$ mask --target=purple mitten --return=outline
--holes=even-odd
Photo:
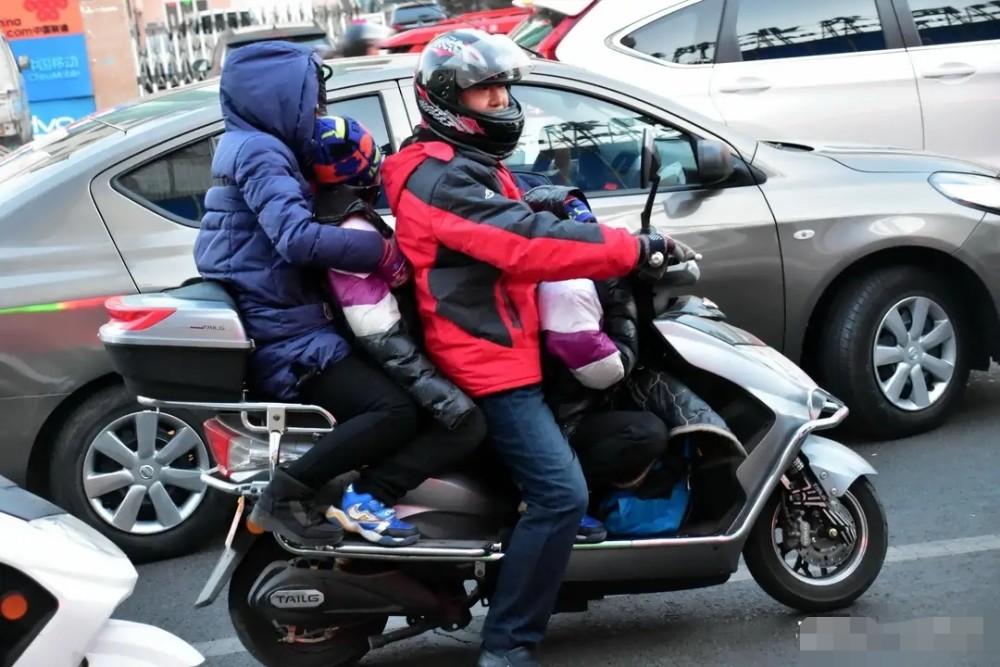
[[[407,282],[412,276],[411,268],[405,257],[399,249],[394,238],[383,239],[383,257],[375,273],[387,282],[392,290],[399,287]]]

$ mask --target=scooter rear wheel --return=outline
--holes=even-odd
[[[331,637],[292,642],[282,641],[287,636],[273,622],[251,607],[248,600],[250,591],[262,571],[272,562],[289,560],[290,555],[279,546],[271,536],[266,535],[257,539],[234,572],[229,585],[228,602],[230,616],[239,640],[253,657],[267,667],[349,667],[357,664],[370,650],[368,636],[382,634],[388,621],[387,617],[366,619],[355,624],[333,628]],[[300,628],[296,631],[301,633],[304,629]]]
[[[854,522],[857,536],[847,553],[813,551],[810,555],[814,562],[829,558],[831,562],[805,567],[809,574],[798,571],[799,560],[793,568],[785,560],[775,532],[780,526],[780,512],[785,490],[779,488],[769,499],[753,527],[743,552],[744,559],[752,577],[767,594],[780,603],[804,613],[823,613],[847,607],[867,591],[880,573],[886,557],[888,545],[887,517],[873,485],[866,477],[855,481],[840,500]],[[812,569],[820,569],[822,576],[813,576]],[[832,572],[827,574],[821,568],[827,566]],[[807,549],[799,547],[799,556]]]

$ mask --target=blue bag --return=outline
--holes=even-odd
[[[616,491],[609,495],[601,504],[603,521],[610,535],[628,537],[649,537],[673,533],[678,530],[687,513],[690,497],[690,478],[686,475],[674,485],[670,498],[637,498],[633,491]],[[685,442],[685,459],[690,461],[690,444]],[[654,469],[661,465],[658,461]]]

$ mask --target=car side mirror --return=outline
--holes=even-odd
[[[731,150],[729,146],[719,141],[702,139],[697,141],[696,150],[696,159],[699,177],[703,185],[715,184],[726,180],[731,176],[735,168]]]
[[[192,68],[195,73],[199,74],[203,74],[207,72],[211,67],[210,62],[206,59],[196,59],[192,64]]]
[[[649,127],[643,128],[640,167],[640,187],[645,190],[652,184],[654,180],[658,180],[659,171],[662,165],[658,151],[655,144],[655,137],[654,133]]]
[[[31,62],[29,56],[23,54],[17,57],[17,64],[20,71],[24,71],[31,68]]]

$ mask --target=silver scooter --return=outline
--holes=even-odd
[[[417,526],[425,538],[411,547],[381,547],[349,534],[337,544],[306,546],[263,532],[248,519],[250,507],[279,464],[294,460],[337,425],[332,415],[318,406],[253,401],[244,391],[244,374],[253,343],[247,336],[233,300],[219,284],[202,282],[161,293],[120,297],[107,303],[112,319],[99,332],[115,368],[142,403],[150,408],[173,407],[210,412],[204,428],[218,466],[202,476],[209,485],[237,496],[236,511],[223,553],[195,605],[210,606],[228,582],[228,606],[237,635],[251,655],[268,667],[340,666],[353,664],[371,650],[435,629],[455,631],[469,625],[475,605],[488,605],[507,538],[517,517],[518,498],[502,467],[483,455],[463,469],[428,480],[403,498],[397,513]],[[849,410],[785,357],[749,333],[725,322],[725,316],[707,299],[677,296],[677,289],[695,284],[700,274],[695,261],[669,268],[641,300],[646,332],[659,363],[709,402],[743,444],[741,451],[695,465],[691,474],[690,508],[679,530],[672,535],[575,545],[556,611],[585,611],[590,601],[613,595],[645,594],[722,585],[738,570],[741,554],[754,580],[777,601],[808,614],[844,608],[866,592],[881,571],[888,548],[887,517],[869,478],[877,472],[852,450],[814,433],[841,424]],[[652,186],[641,222],[647,230],[658,183],[659,159],[651,133],[644,134],[642,156],[643,183]],[[727,159],[716,144],[698,144],[698,161]],[[405,618],[405,626],[385,633],[389,616]]]

